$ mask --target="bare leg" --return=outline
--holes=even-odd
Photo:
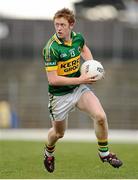
[[[58,139],[63,137],[64,135],[64,134],[66,127],[66,120],[62,120],[64,121],[52,121],[52,127],[49,131],[48,134],[48,138],[47,142],[48,140],[47,144],[50,146],[56,145],[55,144],[58,140]]]
[[[62,121],[52,121],[52,128],[49,130],[48,135],[47,146],[46,144],[44,155],[44,165],[48,172],[53,172],[55,168],[55,161],[54,154],[55,148],[55,144],[58,140],[58,139],[63,137],[64,135],[64,134],[66,127],[66,121],[64,120]]]
[[[77,105],[78,108],[83,111],[87,112],[94,121],[94,127],[96,136],[98,140],[103,140],[108,139],[108,125],[105,112],[104,111],[97,97],[90,91],[89,91],[85,93],[81,96],[81,97]]]
[[[77,107],[81,110],[85,111],[85,112],[89,113],[90,117],[94,120],[94,123],[95,133],[98,140],[99,152],[100,160],[101,158],[102,162],[107,162],[111,165],[116,168],[119,168],[123,164],[121,160],[120,161],[114,153],[110,153],[108,149],[108,125],[105,113],[98,99],[92,92],[88,91],[89,92],[84,93],[81,97],[77,105]]]

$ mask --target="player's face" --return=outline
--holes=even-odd
[[[54,24],[56,32],[59,38],[63,39],[68,40],[68,39],[70,36],[71,31],[73,27],[73,25],[69,24],[69,23],[65,18],[61,17],[62,18],[57,18],[54,20]]]

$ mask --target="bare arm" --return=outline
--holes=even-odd
[[[50,85],[58,86],[69,85],[87,84],[91,84],[96,81],[95,80],[93,77],[93,79],[86,74],[84,74],[79,77],[70,77],[72,78],[68,77],[60,76],[57,74],[57,71],[50,71],[52,72],[47,72],[48,81]],[[89,60],[93,59],[92,53],[91,52],[89,48],[85,45],[84,45],[82,50],[81,55],[84,60]]]
[[[86,43],[83,47],[81,54],[82,58],[85,60],[92,60],[93,58],[93,56],[90,50],[87,46]]]
[[[70,77],[72,78],[62,76],[58,76],[56,71],[50,71],[52,72],[47,72],[47,76],[49,84],[52,85],[56,86],[71,85],[86,84],[90,84],[94,82],[95,82],[95,80],[89,77],[85,74],[80,76],[81,77]]]

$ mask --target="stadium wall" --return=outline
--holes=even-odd
[[[17,118],[16,119],[16,127],[21,128],[46,128],[50,127],[49,113],[47,107],[48,103],[47,86],[48,86],[42,60],[43,59],[31,62],[17,61],[12,61],[12,63],[0,61],[0,102],[5,101],[9,103],[12,112],[16,113]],[[138,123],[137,119],[138,115],[138,108],[137,104],[138,100],[138,78],[137,63],[134,64],[128,63],[117,65],[110,63],[103,62],[104,67],[106,72],[105,79],[96,83],[91,87],[96,95],[98,96],[107,114],[109,124],[109,128],[114,129],[138,129]],[[93,122],[83,113],[77,110],[77,111],[71,113],[69,119],[68,128],[76,128],[80,129],[85,128],[93,128]],[[8,129],[12,126],[7,126]]]
[[[0,128],[49,128],[50,126],[49,115],[47,107],[48,102],[47,87],[48,86],[44,69],[42,50],[46,42],[54,31],[53,25],[51,21],[15,19],[7,19],[1,18],[0,22],[2,22],[6,24],[9,30],[9,32],[5,38],[0,38],[0,104],[2,105],[0,111]],[[132,25],[114,20],[93,22],[82,18],[78,18],[75,28],[75,31],[82,32],[86,39],[86,42],[92,50],[94,58],[102,62],[105,68],[106,74],[105,79],[93,85],[93,90],[101,101],[107,114],[110,129],[138,129],[138,124],[137,120],[138,114],[138,108],[137,104],[138,100],[138,73],[137,69],[138,65],[137,61],[138,55],[138,31]],[[93,128],[93,123],[85,114],[79,111],[71,113],[68,125],[69,129],[75,128],[79,129],[86,128]],[[6,117],[4,112],[6,108],[3,108],[3,102],[7,104],[7,115],[7,119],[2,123],[3,119]],[[11,110],[11,115],[8,114]]]
[[[16,129],[16,130],[11,129],[9,130],[0,130],[0,140],[18,140],[35,141],[45,141],[48,131],[48,129]],[[89,129],[71,129],[67,130],[63,139],[59,141],[75,141],[92,142],[97,142],[96,139],[94,131]],[[138,130],[132,130],[134,131],[128,130],[109,130],[109,137],[110,143],[115,143],[113,142],[122,143],[138,143]]]
[[[102,58],[105,62],[108,58],[109,60],[118,61],[129,60],[129,59],[133,60],[137,60],[138,56],[138,32],[136,27],[131,24],[125,22],[121,22],[116,20],[98,21],[92,21],[85,19],[81,18],[77,18],[77,20],[74,31],[81,32],[85,37],[87,43],[92,50],[94,54],[97,58]],[[41,58],[42,54],[42,49],[45,44],[54,32],[53,22],[48,20],[35,20],[13,19],[7,19],[1,18],[0,22],[5,24],[7,27],[9,32],[5,38],[0,38],[0,60],[4,59],[5,60],[9,60],[15,59],[22,60],[22,59],[26,60],[30,59]]]

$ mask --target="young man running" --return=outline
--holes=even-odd
[[[91,84],[96,81],[93,77],[89,77],[85,74],[86,75],[80,75],[80,57],[82,57],[85,61],[93,59],[92,53],[85,43],[83,36],[79,33],[72,32],[75,22],[75,17],[72,11],[68,9],[64,8],[56,12],[53,19],[56,33],[51,37],[47,44],[44,48],[43,52],[45,67],[47,74],[48,81],[49,85],[49,108],[50,116],[52,123],[52,127],[48,133],[47,143],[45,148],[44,157],[44,165],[48,172],[53,172],[55,167],[55,160],[54,156],[55,146],[58,139],[63,137],[66,127],[66,122],[68,118],[68,114],[72,109],[76,107],[83,111],[87,112],[89,116],[93,119],[95,132],[99,148],[98,149],[98,153],[100,158],[103,162],[107,162],[115,168],[119,168],[123,163],[117,158],[115,154],[111,153],[108,148],[108,125],[106,115],[98,99],[92,91],[88,88],[86,84]]]

